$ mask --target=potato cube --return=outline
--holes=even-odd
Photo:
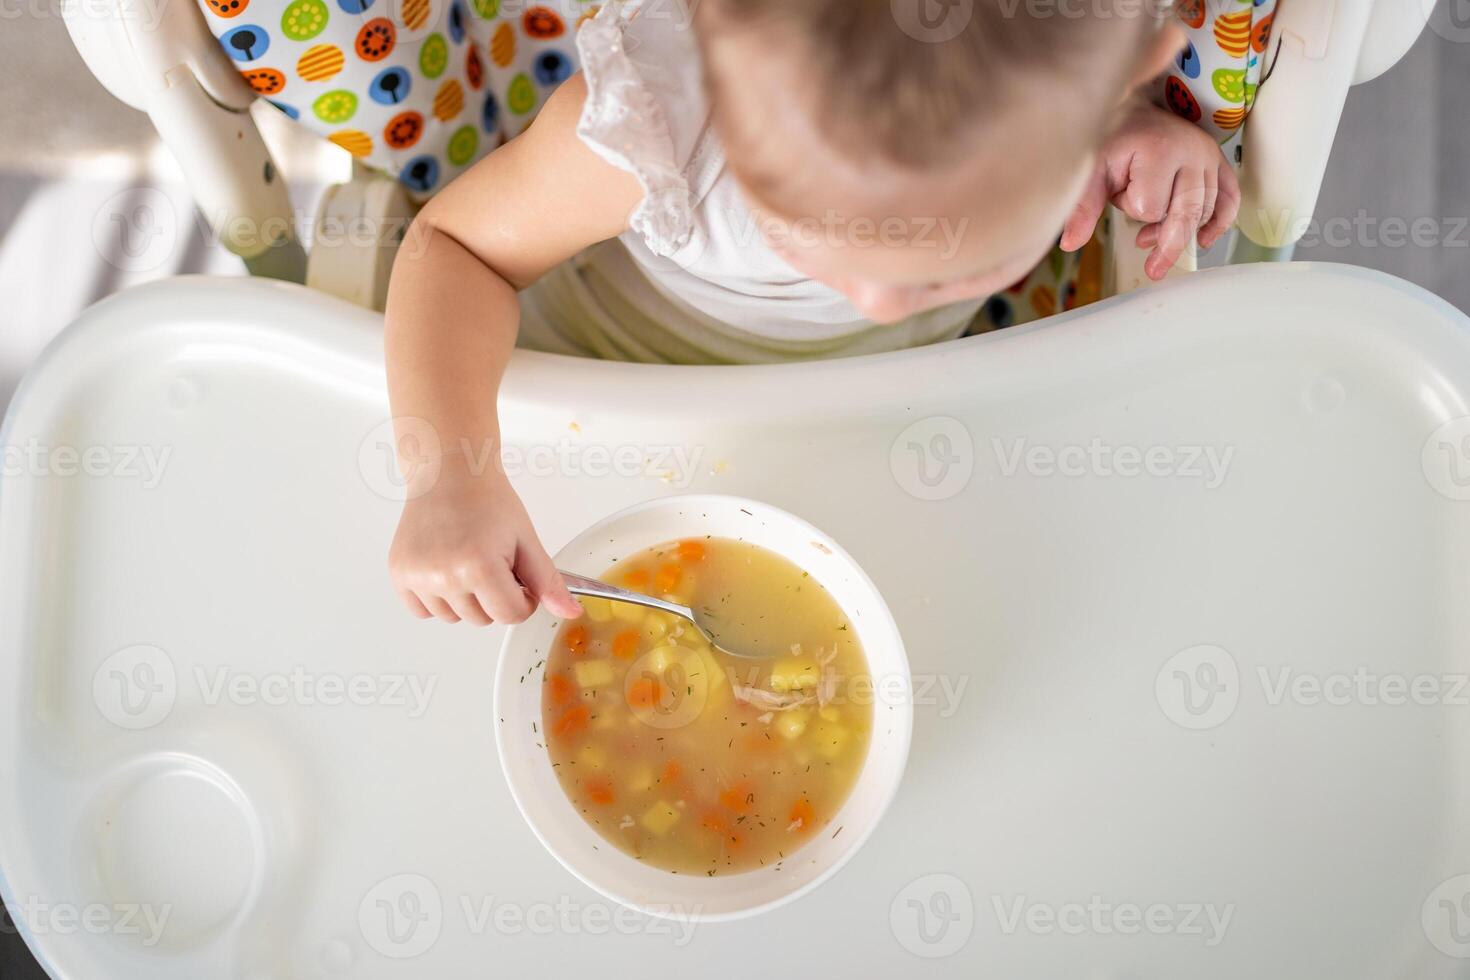
[[[648,766],[642,766],[635,770],[630,776],[627,783],[629,791],[635,794],[645,792],[654,786],[654,774],[652,768]]]
[[[605,686],[611,683],[613,679],[613,671],[610,663],[605,660],[580,660],[574,662],[572,666],[574,676],[578,684],[584,689]]]
[[[628,602],[609,602],[610,609],[612,618],[632,624],[641,624],[647,616],[646,607]]]
[[[593,622],[606,622],[612,618],[612,604],[609,600],[593,597],[583,597],[579,600],[589,620]]]
[[[594,771],[604,769],[607,763],[606,751],[599,746],[591,745],[586,745],[579,752],[577,758],[577,765]]]
[[[664,645],[653,650],[647,657],[644,666],[662,676],[673,664],[682,662],[684,654],[677,647],[670,645]]]
[[[644,636],[649,640],[655,642],[665,637],[669,631],[669,624],[666,616],[656,613],[648,613],[642,627]]]
[[[677,638],[679,644],[691,650],[703,652],[711,649],[710,644],[699,631],[691,626],[686,625],[683,631]]]
[[[773,729],[784,738],[791,741],[803,734],[807,727],[808,721],[808,712],[800,709],[790,709],[778,713],[773,722]]]
[[[816,689],[820,676],[820,669],[813,659],[805,657],[787,657],[777,661],[772,668],[769,685],[772,691],[779,693]]]
[[[819,715],[822,720],[830,722],[835,722],[840,720],[840,712],[835,706],[830,705],[819,708]]]
[[[666,802],[661,800],[644,813],[640,821],[643,827],[651,833],[661,836],[669,831],[678,820],[680,815],[678,810]]]

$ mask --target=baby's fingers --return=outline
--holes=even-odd
[[[1105,168],[1100,162],[1084,189],[1083,195],[1074,208],[1066,223],[1059,245],[1065,251],[1074,251],[1085,245],[1091,238],[1108,200],[1108,192]]]
[[[1145,263],[1145,272],[1151,279],[1158,280],[1164,278],[1196,236],[1207,217],[1214,209],[1213,180],[1207,181],[1204,171],[1187,169],[1176,174],[1167,213],[1159,224],[1157,244]]]
[[[398,592],[401,599],[410,614],[417,618],[424,619],[432,618],[432,614],[417,594],[410,590],[400,588]]]
[[[446,600],[460,620],[475,626],[485,626],[490,624],[492,620],[474,594],[466,593],[446,597]]]
[[[515,568],[516,575],[535,599],[546,606],[549,611],[560,618],[571,619],[579,617],[582,613],[582,608],[567,589],[551,559],[537,541],[533,540],[521,542]]]
[[[526,620],[534,610],[535,605],[512,573],[509,563],[504,560],[497,560],[488,574],[478,578],[474,594],[479,604],[494,622],[507,625],[517,624]]]
[[[1209,215],[1199,233],[1200,245],[1205,248],[1211,248],[1224,233],[1228,231],[1238,216],[1241,200],[1241,196],[1238,178],[1233,168],[1227,163],[1219,166],[1217,179],[1218,189],[1213,214]]]
[[[1144,157],[1136,159],[1130,164],[1125,183],[1120,191],[1113,195],[1112,203],[1129,218],[1143,223],[1153,223],[1163,221],[1167,216],[1173,188],[1178,178],[1178,165],[1165,161]]]
[[[425,606],[431,615],[445,622],[453,624],[460,622],[460,617],[443,597],[432,595],[421,597]]]

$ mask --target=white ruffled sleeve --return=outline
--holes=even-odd
[[[578,136],[604,160],[635,175],[646,194],[629,219],[629,229],[640,235],[653,252],[666,258],[688,242],[693,222],[690,193],[663,94],[684,81],[649,77],[660,62],[635,58],[629,49],[645,53],[641,42],[629,43],[627,28],[632,21],[622,3],[611,2],[578,32],[577,43],[588,94],[577,129]]]

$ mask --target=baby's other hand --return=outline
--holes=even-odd
[[[477,625],[521,623],[542,603],[559,618],[576,618],[583,610],[568,591],[537,536],[520,499],[501,473],[471,474],[462,460],[446,456],[443,467],[431,487],[406,502],[391,549],[389,561],[392,579],[409,611],[420,618],[436,617],[450,623],[464,621]]]
[[[1196,234],[1201,248],[1210,248],[1234,222],[1241,202],[1237,176],[1212,137],[1207,132],[1167,111],[1150,104],[1135,106],[1105,144],[1097,167],[1065,227],[1060,246],[1070,252],[1083,246],[1091,237],[1106,204],[1111,202],[1130,218],[1148,223],[1137,234],[1138,247],[1152,249],[1145,263],[1145,271],[1154,281],[1164,278]]]

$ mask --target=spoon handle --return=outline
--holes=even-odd
[[[611,585],[599,580],[564,571],[560,571],[561,575],[568,590],[573,594],[601,598],[613,601],[630,603],[656,609],[673,614],[694,623],[693,611],[687,607],[678,605],[661,599]]]

